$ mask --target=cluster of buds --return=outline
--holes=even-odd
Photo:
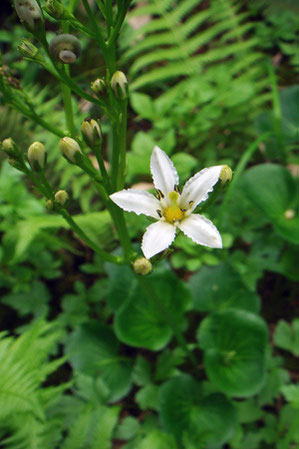
[[[10,137],[2,141],[2,150],[6,153],[9,158],[9,163],[17,169],[24,172],[28,171],[28,166],[24,163],[26,162],[26,158],[23,152]],[[40,142],[33,142],[29,147],[27,153],[27,160],[32,170],[38,172],[44,169],[46,162],[47,156],[46,151],[44,145]]]

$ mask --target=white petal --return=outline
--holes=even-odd
[[[173,241],[175,237],[175,226],[167,222],[159,221],[148,226],[142,240],[142,250],[146,258],[148,259],[152,257],[156,254],[168,248]]]
[[[151,161],[150,165],[154,183],[156,189],[160,190],[166,195],[175,189],[173,187],[179,183],[179,178],[176,170],[172,162],[169,158],[166,153],[157,146],[155,146],[151,156]]]
[[[190,238],[196,243],[206,246],[214,248],[222,248],[222,241],[221,236],[219,232],[212,222],[202,215],[192,214],[184,219],[178,226],[181,231]]]
[[[213,186],[217,183],[223,166],[219,165],[203,169],[188,180],[183,189],[181,199],[181,204],[187,209],[191,200],[193,202],[191,210],[194,210],[197,205],[208,198],[208,194],[213,190]]]
[[[161,205],[159,201],[153,195],[148,192],[140,190],[131,189],[127,189],[114,193],[110,196],[111,200],[123,209],[130,212],[134,212],[138,215],[143,214],[159,219],[159,214],[158,216],[157,210],[161,210]]]

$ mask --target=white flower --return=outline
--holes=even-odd
[[[166,153],[156,146],[153,151],[151,158],[151,171],[155,188],[157,192],[157,198],[148,192],[132,189],[123,190],[110,195],[113,202],[126,211],[143,214],[160,220],[148,226],[142,241],[142,251],[147,259],[169,247],[175,238],[176,227],[198,244],[214,248],[222,248],[222,239],[217,229],[210,220],[201,215],[192,213],[199,203],[206,200],[218,180],[222,169],[222,165],[206,168],[197,173],[186,182],[181,194],[178,187],[179,179],[176,169]]]

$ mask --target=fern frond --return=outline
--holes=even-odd
[[[56,370],[65,360],[62,358],[49,362],[48,359],[53,347],[61,337],[61,331],[52,324],[39,321],[33,325],[18,338],[8,337],[2,334],[0,342],[0,446],[6,449],[54,449],[54,440],[49,434],[49,427],[53,421],[47,418],[47,408],[53,400],[57,400],[68,385],[64,384],[58,387],[42,387],[42,384],[49,374]]]

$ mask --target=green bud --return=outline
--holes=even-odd
[[[135,273],[141,275],[145,275],[149,274],[152,270],[152,265],[150,261],[144,257],[139,257],[133,262],[132,266]]]
[[[32,59],[34,59],[38,53],[38,48],[27,39],[23,38],[21,43],[18,47],[18,49],[23,56]]]
[[[233,173],[232,172],[231,168],[227,165],[223,165],[222,169],[220,173],[219,180],[220,180],[222,184],[226,184],[226,183],[231,181]]]
[[[104,97],[102,96],[105,95],[107,91],[107,88],[105,80],[102,78],[98,78],[98,79],[91,83],[91,88],[92,90],[98,98]]]
[[[85,119],[82,123],[81,128],[82,134],[87,145],[92,148],[96,146],[101,145],[102,141],[102,134],[99,122],[93,119]]]
[[[76,164],[78,159],[78,155],[81,155],[82,153],[81,149],[77,142],[73,139],[69,137],[65,137],[60,140],[59,145],[60,149],[63,154],[64,157],[70,162]]]
[[[28,150],[27,155],[28,160],[31,167],[33,171],[39,171],[43,169],[45,165],[46,161],[46,153],[45,148],[43,144],[39,142],[33,142],[35,143],[31,144]]]
[[[45,204],[47,209],[50,210],[54,209],[53,208],[53,201],[49,199],[47,199]]]
[[[60,1],[56,0],[47,0],[46,3],[43,8],[50,16],[58,20],[64,20],[72,18],[73,16],[62,4]]]
[[[2,141],[2,150],[10,157],[16,157],[17,152],[17,148],[15,143],[12,138],[7,138]]]
[[[62,34],[54,37],[51,41],[49,45],[49,49],[51,54],[54,59],[64,64],[71,64],[75,62],[81,53],[81,45],[79,39],[72,35],[68,34]]]
[[[21,21],[24,25],[30,32],[34,32],[38,30],[44,22],[43,14],[41,9],[39,5],[36,0],[14,0],[14,5],[17,13]]]
[[[293,209],[289,209],[284,212],[284,217],[288,220],[292,220],[295,216],[295,210]]]
[[[62,206],[64,206],[65,205],[69,198],[69,197],[68,193],[64,190],[60,190],[56,192],[54,196],[56,202]]]
[[[116,98],[122,99],[123,100],[127,98],[128,94],[128,84],[127,79],[124,73],[120,71],[116,71],[113,75],[111,79],[111,87],[113,90],[115,94]]]

